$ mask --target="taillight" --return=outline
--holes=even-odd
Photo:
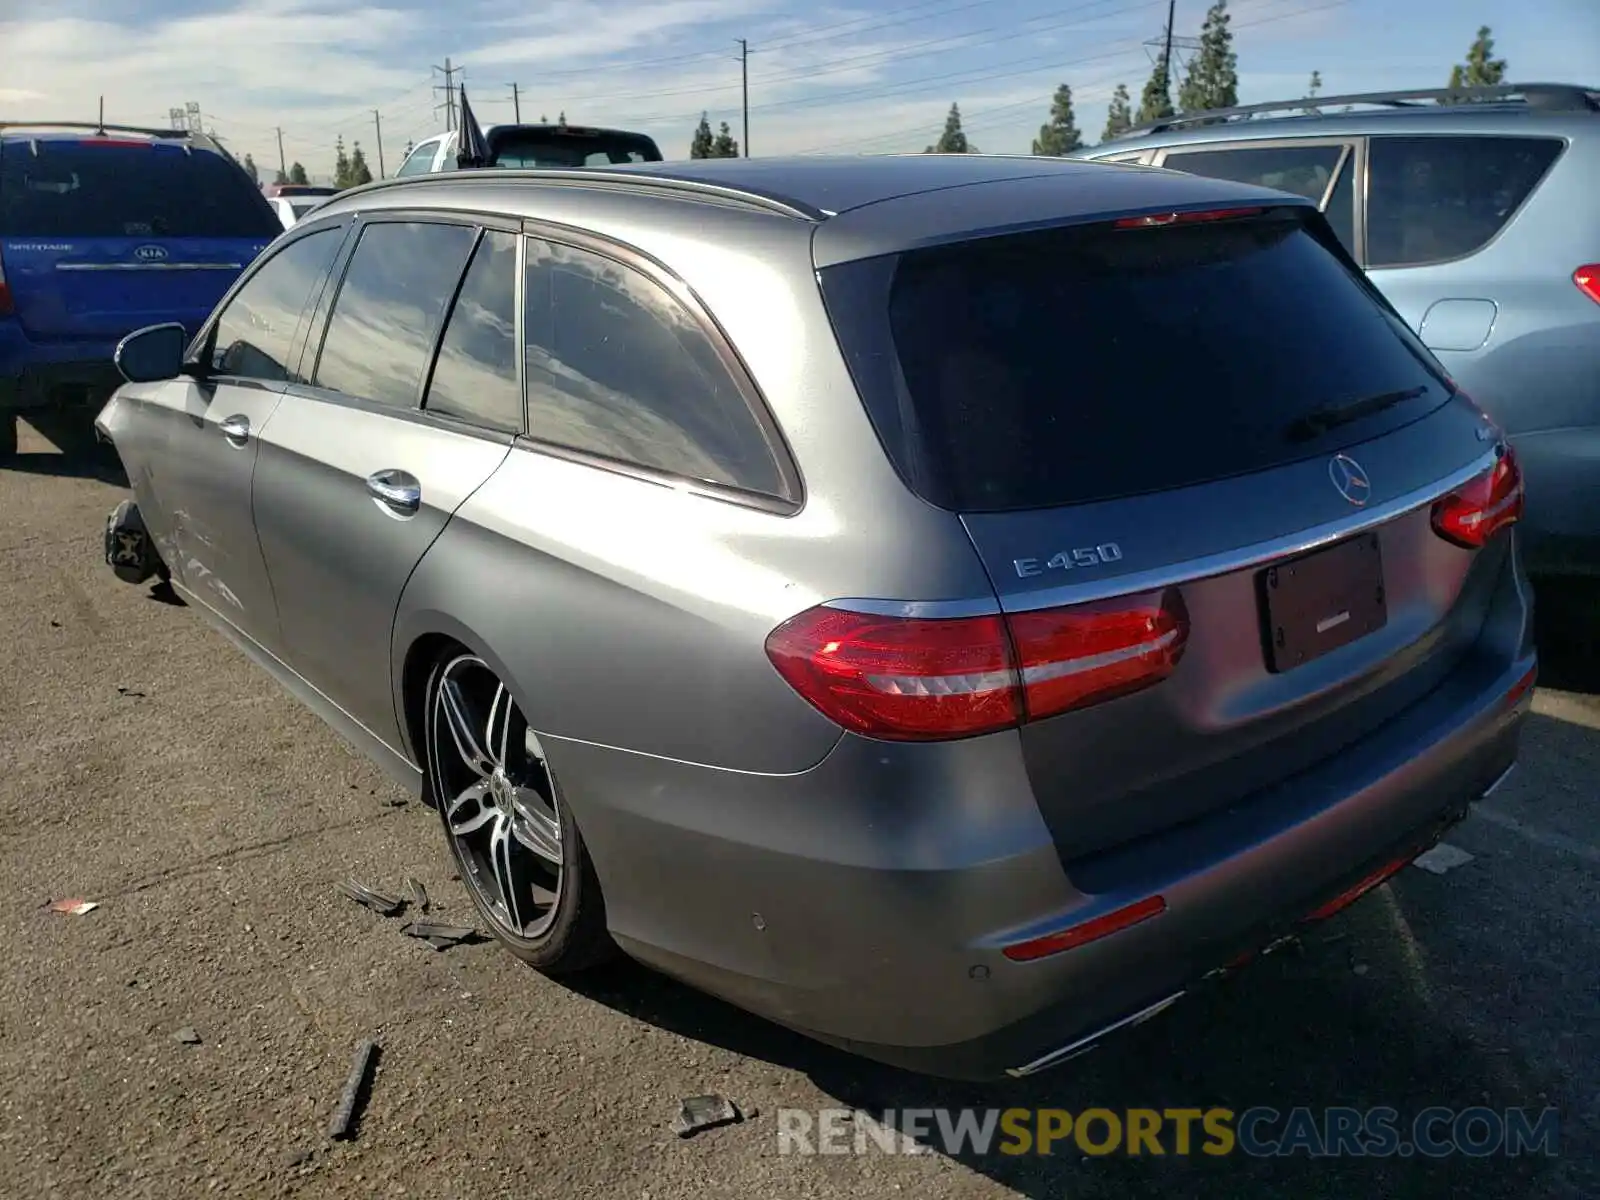
[[[15,311],[13,298],[5,277],[3,254],[0,254],[0,317],[11,316]]]
[[[1130,694],[1166,679],[1181,658],[1188,634],[1188,617],[1177,591],[1095,604],[1001,616],[934,618],[880,616],[821,606],[800,614],[773,631],[766,641],[767,654],[783,678],[819,711],[847,729],[872,737],[893,740],[942,740],[995,731]]]
[[[1578,268],[1573,274],[1573,281],[1582,292],[1591,300],[1600,303],[1600,264],[1589,264]]]
[[[1112,223],[1115,229],[1147,228],[1206,223],[1260,215],[1266,210],[1262,207],[1246,207],[1173,213],[1166,213],[1118,219]]]
[[[1507,444],[1495,465],[1455,491],[1435,502],[1432,512],[1432,524],[1435,531],[1448,541],[1466,548],[1480,548],[1498,531],[1518,521],[1523,514],[1524,492],[1522,475],[1513,450]]]

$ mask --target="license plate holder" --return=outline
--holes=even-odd
[[[1373,530],[1267,568],[1257,576],[1262,602],[1268,671],[1278,673],[1302,666],[1382,628],[1388,621],[1380,538]]]

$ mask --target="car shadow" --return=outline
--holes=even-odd
[[[991,1084],[949,1082],[890,1068],[829,1048],[627,962],[565,983],[598,1003],[675,1033],[803,1073],[840,1106],[882,1121],[908,1109],[1107,1109],[1122,1115],[1130,1109],[1274,1109],[1279,1115],[1258,1127],[1264,1137],[1279,1138],[1291,1110],[1392,1107],[1402,1137],[1423,1109],[1527,1108],[1534,1124],[1557,1087],[1511,1051],[1485,1046],[1434,1002],[1417,966],[1416,935],[1397,914],[1400,884],[1389,885],[1311,935],[1304,945],[1279,952],[1080,1058],[1034,1078]],[[1085,1154],[1068,1135],[1047,1154],[1000,1152],[1001,1136],[983,1153],[947,1147],[933,1118],[925,1118],[921,1147],[1029,1197],[1045,1200],[1178,1195],[1246,1200],[1256,1197],[1436,1196],[1457,1190],[1481,1199],[1556,1194],[1560,1161],[1545,1155],[1314,1157],[1305,1151],[1275,1157],[1207,1154],[1198,1123],[1189,1154],[1178,1154],[1171,1124],[1162,1135],[1165,1154]],[[859,1144],[869,1153],[884,1153],[869,1136]],[[777,1138],[776,1113],[762,1112]],[[857,1149],[848,1124],[843,1145]],[[1105,1137],[1103,1124],[1089,1145]]]
[[[21,474],[67,478],[91,479],[118,487],[128,487],[128,479],[115,448],[99,440],[92,428],[96,410],[85,408],[31,410],[18,422],[19,450],[0,464],[0,469]],[[54,445],[55,451],[45,448],[45,443]]]
[[[1540,685],[1560,690],[1600,696],[1600,579],[1535,580],[1536,635],[1540,657]]]

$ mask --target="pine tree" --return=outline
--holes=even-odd
[[[558,115],[558,119],[557,123],[559,127],[565,127],[567,124],[567,119],[563,109]]]
[[[336,141],[336,155],[333,184],[335,188],[341,190],[351,186],[351,162],[344,145],[341,134]]]
[[[1323,86],[1319,70],[1313,70],[1308,83],[1305,99],[1314,100]],[[1314,104],[1309,104],[1304,107],[1305,112],[1311,115],[1321,115],[1321,109]]]
[[[1076,125],[1070,86],[1062,82],[1058,87],[1052,100],[1049,122],[1041,127],[1038,136],[1033,142],[1032,154],[1042,156],[1063,156],[1083,146],[1083,139]]]
[[[352,152],[349,161],[349,186],[359,186],[373,181],[373,177],[358,141],[353,144]]]
[[[1190,63],[1180,90],[1178,106],[1180,111],[1187,113],[1235,107],[1238,103],[1237,56],[1233,48],[1233,36],[1230,28],[1231,16],[1226,12],[1227,0],[1216,0],[1207,12],[1200,39],[1201,46]]]
[[[1129,93],[1126,85],[1120,82],[1116,87],[1108,108],[1107,119],[1101,142],[1110,141],[1124,134],[1133,124]]]
[[[712,145],[710,157],[723,158],[736,158],[740,156],[738,142],[732,137],[729,125],[725,121],[720,124],[720,130]]]
[[[304,185],[309,183],[308,175],[303,165],[297,161],[291,164],[289,172],[289,182],[293,184]]]
[[[963,131],[958,104],[953,102],[948,113],[944,128],[938,141],[926,149],[924,153],[977,153],[976,148],[971,145]]]
[[[701,120],[695,130],[690,147],[690,158],[695,160],[714,157],[715,142],[707,116],[703,112]]]
[[[1164,53],[1155,66],[1144,88],[1134,123],[1141,124],[1172,115],[1171,81],[1166,57]]]
[[[248,153],[246,153],[243,160],[243,167],[254,183],[260,184],[260,178],[258,170],[252,156]]]
[[[275,178],[274,182],[278,185],[282,185],[290,182],[290,176],[284,170],[280,169],[275,174]]]
[[[1468,52],[1465,64],[1452,66],[1448,86],[1452,90],[1468,87],[1494,86],[1503,83],[1507,66],[1506,59],[1493,59],[1494,43],[1490,27],[1482,26]]]

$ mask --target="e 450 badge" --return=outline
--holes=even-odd
[[[1055,553],[1047,558],[1041,557],[1018,558],[1013,560],[1014,569],[1020,578],[1030,578],[1055,570],[1068,570],[1097,567],[1117,562],[1124,558],[1118,543],[1108,542],[1094,546],[1075,548]]]

